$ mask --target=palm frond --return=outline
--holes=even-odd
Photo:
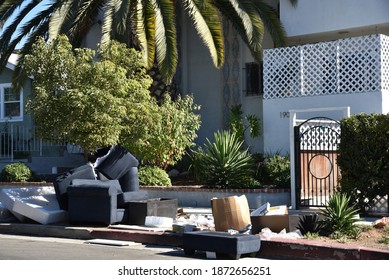
[[[120,1],[116,0],[115,14],[114,16],[116,23],[115,29],[118,34],[123,34],[126,32],[127,26],[127,21],[130,13],[130,9],[132,2],[131,0],[124,0]]]
[[[178,57],[176,41],[175,11],[175,5],[173,0],[154,0],[154,2],[156,13],[156,34],[155,32],[156,46],[157,59],[159,66],[160,70],[166,83],[170,83],[172,79],[176,69]]]
[[[223,38],[222,21],[219,13],[211,1],[207,0],[183,0],[183,5],[189,16],[192,20],[197,31],[202,40],[209,50],[213,62],[216,67],[221,67],[224,61],[224,47]]]
[[[0,61],[0,69],[4,69],[10,56],[13,52],[20,41],[25,38],[32,40],[35,40],[37,35],[42,36],[46,34],[47,30],[44,32],[44,28],[48,28],[48,25],[44,25],[48,20],[49,15],[54,11],[52,6],[48,6],[47,8],[41,11],[34,17],[26,23],[21,26],[17,25],[19,29],[17,34],[13,34],[13,36],[2,36],[1,43],[0,54],[1,52]],[[15,84],[14,86],[19,86]]]
[[[74,46],[78,45],[85,37],[90,29],[90,28],[96,21],[100,13],[100,10],[104,7],[105,1],[103,0],[82,0],[78,6],[77,10],[75,12],[73,21],[71,27],[62,31],[68,35],[69,39]]]
[[[25,1],[23,0],[4,0],[0,5],[0,28],[2,28],[4,24],[12,15]]]
[[[25,18],[31,10],[32,10],[40,3],[32,2],[31,2],[24,7],[21,8],[21,9],[12,21],[3,31],[0,37],[0,51],[2,52],[7,46],[7,45],[11,39],[14,35],[16,30],[17,30],[21,23]]]
[[[74,20],[74,12],[79,5],[81,0],[66,0],[64,1],[56,1],[56,5],[57,7],[52,15],[50,19],[49,28],[49,38],[56,38],[59,34],[63,32],[63,30],[67,30],[70,28],[71,24]]]
[[[23,65],[24,56],[30,53],[33,45],[38,37],[46,35],[49,27],[48,15],[52,14],[55,8],[53,5],[45,10],[40,12],[37,17],[33,18],[28,22],[21,27],[27,31],[32,29],[32,27],[36,26],[26,39],[25,43],[19,52],[19,57],[18,62],[15,69],[13,77],[13,85],[16,89],[20,89],[21,85],[22,85],[24,80],[27,76],[24,70]],[[21,38],[16,38],[12,43],[13,46],[17,46],[16,45]],[[9,52],[9,56],[10,54],[13,52]],[[24,31],[20,33],[25,33]]]
[[[277,12],[274,8],[260,0],[253,0],[253,4],[256,8],[267,30],[271,36],[273,41],[277,47],[283,46],[287,43],[285,41],[286,35],[285,31],[281,22],[278,16],[277,17]]]
[[[222,0],[218,1],[215,1],[214,5],[215,5],[220,12],[227,21],[232,24],[232,25],[238,33],[239,34],[241,38],[252,52],[253,52],[250,42],[249,38],[247,35],[246,29],[244,23],[243,25],[242,19],[237,13],[230,0]]]
[[[137,37],[139,41],[141,50],[143,51],[144,60],[148,68],[151,68],[154,62],[155,56],[155,43],[156,21],[156,14],[151,1],[148,0],[143,4],[139,1],[137,5],[136,14],[136,31]]]
[[[115,0],[108,0],[106,4],[104,6],[104,17],[102,29],[101,45],[106,45],[110,42],[111,38],[111,35],[113,31],[113,24],[115,11],[116,5]]]

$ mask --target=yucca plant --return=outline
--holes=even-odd
[[[321,228],[321,226],[318,214],[315,214],[311,215],[304,215],[300,217],[299,223],[297,227],[303,235],[312,235],[317,234],[320,232]]]
[[[238,139],[235,133],[228,131],[219,131],[214,134],[215,142],[211,143],[207,137],[207,142],[204,146],[204,149],[200,148],[192,153],[192,170],[197,179],[206,183],[212,186],[217,186],[223,188],[236,187],[234,188],[245,187],[253,177],[253,160],[247,149],[242,149],[243,141]]]
[[[357,217],[358,211],[356,205],[350,202],[350,198],[347,194],[339,192],[335,192],[329,199],[327,208],[322,213],[324,217],[323,221],[321,221],[321,226],[325,233],[331,236],[335,233],[338,235],[341,234],[348,236],[353,235],[356,226],[354,223],[359,220],[361,220]]]

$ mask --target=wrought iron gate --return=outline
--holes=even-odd
[[[338,147],[340,140],[340,125],[338,121],[329,118],[321,117],[317,117],[305,121],[294,128],[295,146],[295,163],[296,185],[296,203],[297,207],[322,207],[326,204],[330,195],[333,194],[338,185],[338,180],[340,173],[337,163]]]

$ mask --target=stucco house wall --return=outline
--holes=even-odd
[[[361,93],[324,96],[300,97],[296,98],[276,99],[264,100],[264,144],[266,153],[273,153],[278,151],[285,154],[290,152],[290,133],[292,128],[290,126],[290,110],[317,109],[317,111],[308,113],[299,113],[297,117],[300,119],[308,119],[314,117],[327,117],[338,120],[344,117],[342,110],[328,111],[324,110],[320,112],[320,108],[328,108],[332,107],[337,108],[346,107],[350,107],[350,114],[365,113],[389,113],[387,106],[383,101],[384,95],[379,92]]]
[[[280,17],[284,25],[286,33],[292,43],[304,43],[308,41],[322,41],[341,38],[348,36],[358,36],[377,33],[385,34],[389,31],[388,22],[389,1],[385,0],[322,0],[298,0],[297,6],[293,7],[289,0],[280,0]]]

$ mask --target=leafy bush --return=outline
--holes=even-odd
[[[97,52],[86,48],[73,49],[66,36],[62,35],[48,43],[42,38],[35,43],[30,55],[26,55],[23,64],[27,74],[33,76],[34,94],[27,104],[28,112],[32,113],[36,122],[37,132],[41,139],[52,141],[65,141],[82,147],[85,152],[92,152],[98,147],[110,146],[119,143],[119,139],[124,129],[129,134],[141,131],[152,126],[156,122],[153,113],[153,105],[157,106],[150,95],[148,89],[152,81],[151,77],[147,75],[141,53],[133,49],[128,48],[123,44],[113,41],[108,45],[100,48]]]
[[[26,182],[31,181],[34,177],[32,172],[28,166],[23,163],[11,163],[13,164],[9,164],[4,167],[0,174],[0,180],[4,182]]]
[[[355,205],[350,203],[350,198],[347,194],[340,192],[336,192],[329,198],[328,205],[322,214],[324,218],[320,223],[324,233],[338,239],[343,236],[355,236],[356,228],[355,222],[360,219],[355,216],[358,214],[358,210]]]
[[[123,141],[126,147],[140,158],[143,163],[150,165],[157,166],[165,170],[170,166],[181,160],[187,149],[194,145],[194,140],[197,136],[196,133],[200,126],[200,117],[196,112],[200,107],[193,102],[193,97],[188,95],[183,98],[179,97],[174,101],[167,94],[162,100],[160,106],[153,107],[154,112],[157,116],[158,120],[142,134],[129,133]]]
[[[264,161],[259,165],[258,172],[258,177],[262,184],[269,185],[269,186],[273,185],[279,187],[286,188],[290,188],[290,163],[289,156],[283,156],[278,152],[273,155],[265,157]]]
[[[243,117],[243,112],[241,104],[231,106],[229,116],[229,128],[232,132],[236,134],[239,140],[244,141],[245,132],[249,129],[250,135],[252,138],[259,137],[261,130],[261,124],[259,118],[254,115],[247,115]]]
[[[347,193],[351,198],[357,202],[360,209],[364,211],[377,196],[383,196],[389,194],[389,152],[388,145],[389,121],[389,115],[377,114],[360,114],[341,120],[341,139],[339,147],[339,155],[337,161],[342,172],[340,183],[342,191]]]
[[[200,148],[196,151],[192,151],[192,165],[191,169],[198,180],[205,182],[211,186],[217,186],[223,188],[240,188],[252,185],[253,171],[253,161],[251,156],[247,150],[242,150],[243,141],[239,140],[235,133],[227,131],[221,131],[214,133],[215,141],[213,144],[207,139],[207,144],[204,145],[204,149]]]
[[[172,186],[171,181],[166,171],[156,166],[144,166],[139,168],[139,181],[140,185],[147,186]]]

